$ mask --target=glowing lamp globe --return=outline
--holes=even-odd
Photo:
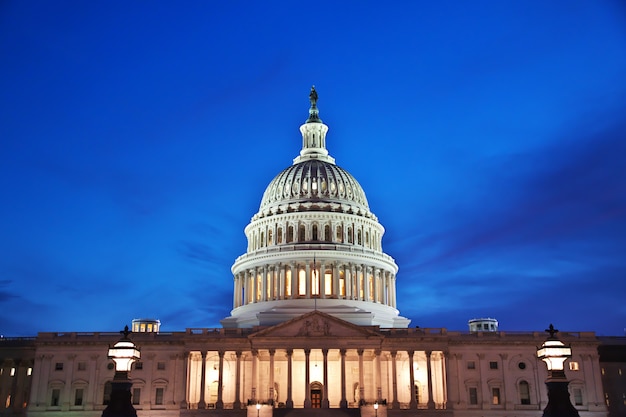
[[[108,353],[108,358],[114,361],[116,372],[129,372],[133,362],[140,358],[140,351],[128,337],[128,327],[126,327],[123,338],[118,341],[115,345],[109,348]]]
[[[545,330],[551,335],[548,338],[537,351],[537,357],[546,363],[548,371],[564,371],[564,362],[572,356],[571,347],[567,346],[558,339],[555,335],[558,332],[551,323],[549,329]]]
[[[564,362],[571,357],[571,349],[569,346],[565,346],[560,340],[546,340],[537,352],[538,358],[545,362],[549,371],[555,370],[559,371],[564,369]]]
[[[378,402],[374,403],[374,408],[376,411],[379,407],[379,404],[377,403]]]

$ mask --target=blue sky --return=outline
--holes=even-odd
[[[243,229],[257,209],[265,187],[300,151],[299,125],[307,119],[309,88],[316,84],[321,118],[330,128],[326,145],[338,164],[353,174],[365,189],[371,208],[386,229],[382,247],[398,262],[398,308],[414,325],[464,330],[470,317],[497,317],[503,330],[543,330],[551,321],[562,330],[591,330],[603,335],[623,335],[626,321],[626,7],[619,1],[405,2],[165,2],[43,1],[31,2],[6,1],[0,5],[0,279],[0,334],[33,335],[40,331],[114,331],[138,317],[160,318],[165,332],[192,327],[217,327],[232,307],[232,262],[247,249]]]

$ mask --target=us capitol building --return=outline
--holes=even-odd
[[[409,327],[410,320],[400,315],[396,303],[398,265],[382,248],[384,229],[369,206],[364,190],[350,173],[337,165],[327,149],[327,127],[319,117],[316,90],[311,88],[309,117],[301,127],[302,149],[291,165],[278,174],[266,188],[259,209],[245,229],[248,250],[233,262],[233,309],[217,329],[189,328],[182,331],[163,333],[158,320],[134,319],[132,340],[141,350],[141,358],[132,368],[132,401],[139,417],[218,416],[263,417],[312,414],[316,408],[325,416],[335,413],[363,417],[410,416],[539,416],[547,403],[546,366],[537,359],[536,350],[546,338],[545,332],[500,332],[494,319],[471,320],[469,331]],[[41,333],[31,338],[0,339],[0,415],[99,417],[109,400],[114,370],[106,349],[120,338],[118,333]],[[559,339],[572,346],[573,356],[566,364],[571,400],[582,417],[607,416],[608,395],[603,387],[605,369],[597,349],[603,342],[592,332],[560,332]]]

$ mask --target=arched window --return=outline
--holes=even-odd
[[[530,391],[528,382],[524,380],[521,380],[519,384],[520,403],[526,405],[531,404],[530,395]]]
[[[348,227],[348,243],[352,244],[353,242],[353,232],[351,227]]]
[[[261,232],[260,235],[260,247],[264,247],[265,245],[265,236],[264,232]]]
[[[298,272],[298,296],[302,296],[306,295],[306,272],[304,268],[300,268]]]
[[[306,239],[305,225],[300,225],[299,227],[298,236],[298,241],[300,242],[304,242]]]
[[[292,243],[294,238],[294,230],[293,226],[288,226],[286,242],[288,243]]]
[[[273,230],[271,229],[268,230],[268,235],[267,244],[268,246],[272,245],[273,241]]]
[[[326,242],[330,242],[332,241],[332,237],[331,228],[328,224],[324,228],[324,239]]]
[[[336,231],[336,241],[339,243],[343,243],[343,230],[341,225],[338,225]]]
[[[312,227],[312,240],[315,241],[319,240],[318,237],[318,228],[317,224],[314,224]]]
[[[358,245],[362,245],[362,234],[360,228],[357,232],[357,243]]]
[[[282,229],[280,226],[277,230],[277,234],[276,238],[277,244],[282,244]]]
[[[370,248],[369,232],[366,231],[365,234],[365,243],[366,247]]]

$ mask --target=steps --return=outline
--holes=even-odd
[[[290,409],[282,408],[278,408],[273,410],[273,417],[361,417],[360,409],[356,408],[296,408]]]

